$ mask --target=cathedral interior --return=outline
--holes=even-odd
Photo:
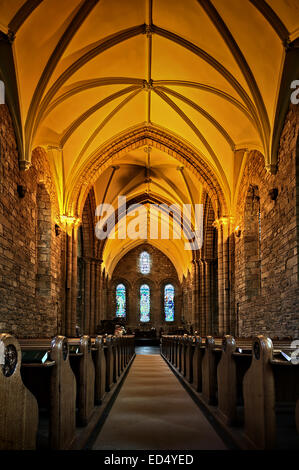
[[[0,449],[70,448],[115,449],[154,449],[299,448],[299,272],[299,1],[291,0],[0,0],[0,367]],[[230,388],[222,389],[234,377],[240,400],[232,412],[232,398],[223,405]],[[98,435],[90,434],[115,394],[120,393]],[[37,374],[47,374],[45,363],[51,369],[49,390],[37,391]],[[92,356],[95,363],[88,379],[80,377],[84,354]],[[261,404],[256,361],[267,363],[261,374],[266,403]],[[192,398],[193,394],[218,423],[215,430]],[[53,418],[57,403],[67,415],[65,427]],[[9,402],[9,395],[28,397],[16,410]],[[278,415],[278,401],[289,411],[288,425]],[[44,437],[41,426],[51,415],[49,437]],[[66,397],[54,390],[65,379]],[[51,351],[51,359],[38,358],[38,351]],[[148,429],[142,434],[138,426],[141,416]],[[67,371],[57,357],[66,353]],[[182,380],[193,390],[187,393],[181,385]],[[23,423],[22,433],[10,423]],[[78,405],[70,406],[73,394]]]

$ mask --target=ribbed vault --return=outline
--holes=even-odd
[[[0,0],[0,22],[3,65],[0,76],[7,80],[8,104],[14,108],[13,116],[19,143],[21,169],[29,165],[33,148],[46,147],[60,197],[61,212],[80,213],[89,188],[106,158],[107,148],[120,135],[128,135],[130,128],[162,129],[192,150],[189,154],[190,165],[201,175],[210,191],[215,214],[231,212],[242,165],[240,161],[247,150],[256,149],[263,154],[267,168],[274,171],[283,115],[290,97],[289,80],[296,77],[298,66],[299,7],[297,0],[226,0],[185,0],[181,2],[166,0],[63,0],[16,0],[12,2]],[[91,177],[85,188],[81,179]]]

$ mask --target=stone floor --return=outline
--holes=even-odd
[[[139,350],[116,400],[93,446],[94,450],[102,449],[107,450],[201,450],[222,450],[227,448],[206,418],[159,354],[146,348],[146,351]]]

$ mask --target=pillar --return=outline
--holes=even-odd
[[[208,335],[212,335],[212,320],[211,299],[211,261],[206,259],[204,262],[205,280],[205,301],[206,323],[206,334]]]
[[[65,323],[64,334],[69,337],[75,336],[76,334],[77,288],[77,231],[79,219],[69,216],[62,216],[61,221],[66,233],[66,291],[65,314]]]
[[[205,298],[205,273],[204,260],[202,259],[200,260],[199,261],[199,307],[200,329],[200,333],[203,337],[206,333],[206,319]]]
[[[90,332],[90,288],[91,276],[90,259],[85,257],[84,262],[85,269],[85,273],[84,280],[85,278],[84,289],[84,334],[89,334]]]
[[[231,221],[230,217],[223,217],[213,222],[218,231],[218,334],[221,336],[230,332],[230,277],[229,254],[229,236]]]

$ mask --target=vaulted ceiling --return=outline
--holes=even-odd
[[[88,189],[94,186],[97,202],[101,202],[114,165],[121,167],[113,176],[113,190],[106,191],[107,202],[112,201],[121,193],[131,197],[150,191],[162,200],[199,203],[204,190],[210,192],[205,175],[214,180],[216,191],[220,194],[222,215],[233,215],[237,190],[247,151],[255,148],[264,155],[266,167],[271,170],[276,163],[277,137],[281,118],[276,113],[283,110],[282,89],[287,52],[299,36],[299,0],[128,0],[0,0],[0,28],[12,42],[13,59],[18,93],[21,158],[25,168],[35,146],[45,147],[56,182],[61,214],[80,215]],[[180,142],[189,158],[178,161],[178,152],[157,143],[151,151],[151,184],[145,182],[146,155],[142,149],[151,145],[150,133],[132,149],[124,144],[121,153],[119,144],[114,152],[115,141],[125,142],[142,129],[153,129],[168,136],[169,142]],[[185,166],[183,175],[176,167]],[[203,179],[197,178],[202,170]]]

